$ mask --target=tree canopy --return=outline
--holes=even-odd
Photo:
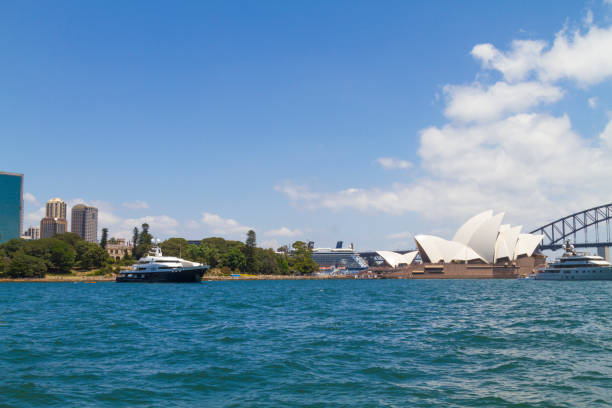
[[[241,273],[275,275],[280,274],[311,274],[318,270],[318,266],[311,257],[311,251],[304,242],[298,241],[292,245],[293,251],[284,246],[282,252],[276,252],[271,249],[264,249],[256,246],[256,233],[250,229],[246,236],[245,242],[224,239],[219,237],[211,237],[202,239],[198,245],[189,244],[185,239],[176,237],[167,239],[160,244],[163,254],[169,256],[180,256],[185,259],[205,264],[212,267]]]
[[[95,243],[86,242],[76,234],[66,233],[49,238],[28,241],[15,239],[0,245],[0,271],[14,277],[33,277],[44,276],[46,272],[61,273],[69,273],[72,268],[90,269],[102,267],[111,260],[105,250]],[[19,268],[23,269],[20,273]]]

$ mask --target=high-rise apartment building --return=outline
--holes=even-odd
[[[57,218],[66,220],[67,210],[67,206],[65,202],[59,198],[53,198],[46,203],[46,212],[45,217]]]
[[[0,172],[0,243],[3,243],[11,239],[20,237],[22,229],[23,215],[23,174]]]
[[[78,204],[73,206],[71,212],[71,232],[77,234],[86,241],[91,242],[97,242],[98,216],[98,209],[94,207],[83,205],[85,204]]]
[[[40,230],[41,238],[50,238],[57,234],[63,234],[67,232],[67,220],[63,219],[51,217],[46,217],[41,220]]]
[[[41,220],[40,233],[41,238],[50,238],[57,234],[62,234],[67,232],[66,210],[67,206],[65,202],[59,198],[53,198],[46,203],[46,216]]]

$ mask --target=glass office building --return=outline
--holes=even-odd
[[[14,238],[20,238],[22,229],[23,213],[23,174],[8,173],[0,172],[0,244]]]

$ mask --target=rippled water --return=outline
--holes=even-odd
[[[0,283],[0,406],[151,406],[156,407],[189,406],[373,406],[437,407],[470,406],[495,407],[589,407],[612,406],[612,282],[563,282],[475,280],[397,281],[279,281],[205,282],[201,284],[29,283]]]

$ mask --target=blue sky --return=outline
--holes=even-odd
[[[247,228],[255,228],[261,245],[274,246],[303,238],[325,247],[341,239],[362,249],[398,249],[412,247],[411,235],[428,232],[448,237],[465,218],[488,208],[507,212],[506,220],[530,229],[565,213],[612,201],[605,177],[612,168],[607,135],[611,146],[612,76],[612,5],[605,1],[498,2],[482,1],[454,2],[273,2],[168,2],[41,2],[17,1],[0,3],[0,100],[1,170],[25,173],[26,227],[40,219],[43,202],[57,195],[71,204],[83,201],[100,207],[100,227],[108,227],[113,235],[127,235],[132,227],[146,220],[157,237],[183,236],[194,240],[211,235],[243,240]]]

